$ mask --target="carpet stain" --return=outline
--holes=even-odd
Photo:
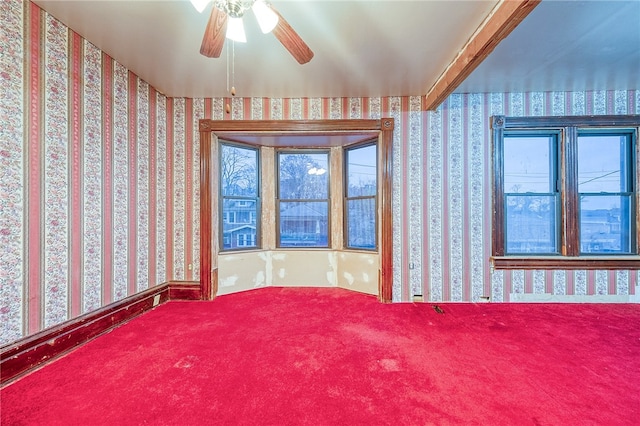
[[[382,359],[378,361],[378,362],[381,368],[382,369],[386,371],[392,372],[401,371],[402,369],[400,366],[398,361],[394,359]]]
[[[347,336],[344,341],[348,341],[352,338],[356,338],[364,343],[382,345],[392,344],[398,337],[387,331],[371,327],[366,324],[349,324],[341,326],[342,331],[346,332]]]
[[[174,364],[174,368],[180,368],[185,369],[190,368],[200,359],[196,356],[189,355],[189,356],[184,357]]]

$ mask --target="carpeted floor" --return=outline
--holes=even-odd
[[[268,288],[216,298],[213,302],[169,302],[82,347],[68,355],[0,390],[2,425],[197,425],[201,424],[320,425],[471,425],[633,425],[640,420],[640,305],[480,304],[439,304],[440,312],[431,304],[379,304],[375,298],[339,289]]]

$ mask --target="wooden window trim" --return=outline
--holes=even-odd
[[[255,246],[237,246],[234,248],[224,249],[223,221],[219,221],[219,243],[220,251],[225,253],[232,252],[254,250],[259,250],[262,248],[261,231],[262,226],[261,219],[261,211],[262,207],[261,198],[261,153],[259,147],[245,144],[227,141],[220,138],[218,142],[220,155],[218,159],[219,165],[218,171],[222,170],[220,167],[222,160],[221,150],[222,145],[255,151],[256,155],[256,159],[257,185],[258,189],[256,197],[251,197],[229,196],[223,195],[221,179],[218,183],[219,186],[218,191],[220,201],[218,207],[218,216],[222,217],[223,207],[225,199],[236,199],[251,200],[256,203],[256,231]]]
[[[492,246],[491,267],[498,269],[610,269],[635,270],[640,269],[640,195],[640,164],[638,164],[640,145],[638,134],[640,123],[640,115],[605,115],[599,116],[543,117],[515,117],[491,116],[493,173],[492,190]],[[635,241],[635,253],[627,255],[580,255],[578,232],[578,217],[567,213],[567,211],[577,212],[579,200],[577,189],[577,139],[578,131],[607,128],[614,129],[633,129],[635,134],[635,149],[631,160],[634,164],[636,177],[634,182],[635,200]],[[503,143],[505,132],[510,130],[538,130],[561,131],[560,142],[560,165],[559,170],[561,181],[561,246],[560,255],[549,256],[531,255],[505,255],[504,202],[504,179],[503,170],[504,158]]]
[[[274,170],[276,195],[275,196],[275,209],[276,227],[275,231],[276,239],[276,248],[279,250],[291,250],[310,249],[329,250],[332,248],[331,221],[331,200],[332,196],[331,191],[332,170],[331,165],[331,151],[323,148],[315,149],[308,149],[286,148],[284,149],[277,149],[275,152],[275,172]],[[280,195],[280,155],[297,154],[326,154],[327,158],[327,192],[328,198],[324,199],[282,199]],[[326,202],[328,207],[327,228],[327,246],[318,246],[300,247],[282,246],[281,233],[281,202],[301,203],[304,202]]]
[[[379,246],[380,266],[379,289],[378,296],[381,301],[387,303],[392,301],[393,266],[392,189],[392,149],[394,125],[394,118],[341,120],[219,120],[203,119],[199,120],[200,142],[200,285],[203,299],[212,300],[217,293],[217,258],[219,253],[217,227],[213,227],[213,218],[212,211],[217,211],[219,194],[216,182],[219,166],[212,161],[218,147],[213,141],[219,139],[242,141],[255,136],[264,137],[282,135],[337,134],[362,135],[361,142],[378,135],[379,171],[379,195],[381,207]]]
[[[379,203],[378,197],[379,191],[379,170],[378,151],[379,147],[377,138],[349,146],[344,148],[343,169],[343,175],[342,179],[343,189],[343,219],[343,245],[346,250],[353,251],[359,251],[369,253],[377,252],[379,247],[378,235],[379,221],[379,213],[378,215]],[[372,196],[366,196],[348,197],[348,185],[349,181],[348,174],[348,151],[367,147],[370,146],[376,146],[376,194]],[[375,223],[374,230],[375,234],[374,238],[376,243],[374,248],[369,249],[360,247],[353,247],[348,245],[348,217],[347,210],[348,201],[358,199],[374,199],[375,203]]]
[[[491,257],[491,266],[496,269],[540,270],[554,270],[558,269],[567,270],[575,269],[582,270],[636,270],[640,269],[640,256],[634,255],[628,255],[626,256],[582,256],[578,257],[558,256],[533,256],[529,257],[517,256],[495,256]]]

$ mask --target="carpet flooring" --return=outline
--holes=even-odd
[[[640,420],[640,305],[622,304],[424,304],[380,304],[376,298],[339,289],[297,288],[268,288],[219,297],[211,302],[168,302],[9,385],[0,391],[2,425],[202,425],[214,424],[305,425],[636,425]]]

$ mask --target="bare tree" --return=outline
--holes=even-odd
[[[222,191],[225,196],[251,196],[255,195],[257,188],[256,157],[256,151],[236,147],[227,145],[222,145],[221,151],[221,169]]]
[[[313,169],[320,169],[321,167],[315,159],[311,155],[305,154],[286,154],[280,157],[279,171],[280,191],[280,197],[288,199],[304,199],[325,198],[327,193],[327,174],[319,175],[308,173]]]

